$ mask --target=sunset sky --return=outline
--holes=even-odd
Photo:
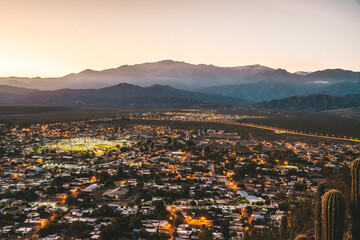
[[[180,0],[58,0],[0,0],[0,76],[60,76],[73,72],[78,72],[88,68],[99,70],[116,67],[125,64],[132,64],[169,59],[198,64],[202,63],[223,66],[237,66],[258,64],[295,71],[302,70],[309,71],[330,68],[341,68],[360,71],[360,0]]]

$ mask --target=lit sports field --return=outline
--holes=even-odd
[[[46,151],[64,152],[82,153],[91,152],[108,152],[112,151],[117,150],[123,147],[129,147],[130,143],[124,140],[109,140],[94,138],[76,138],[72,139],[67,139],[61,140],[57,142],[51,143],[42,146],[38,146],[32,150],[38,152]]]

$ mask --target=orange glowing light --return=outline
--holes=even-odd
[[[41,226],[40,227],[42,228],[46,226],[47,221],[45,220],[41,220]]]

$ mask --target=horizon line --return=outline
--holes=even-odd
[[[142,63],[124,64],[120,65],[117,67],[112,67],[101,69],[96,69],[88,68],[81,70],[77,72],[72,72],[64,75],[56,76],[18,76],[14,75],[6,76],[0,76],[0,79],[13,78],[24,78],[35,79],[39,78],[43,79],[52,78],[62,78],[68,76],[68,75],[77,74],[87,71],[101,72],[103,71],[115,69],[122,67],[129,66],[133,66],[147,64],[152,64],[164,62],[182,63],[192,65],[198,66],[200,65],[211,66],[221,68],[235,68],[255,66],[259,66],[269,68],[273,70],[277,70],[281,69],[286,71],[292,74],[294,74],[298,72],[302,72],[313,73],[318,71],[331,70],[336,70],[336,69],[355,72],[360,72],[360,69],[358,70],[338,68],[340,67],[332,68],[319,69],[314,71],[301,70],[293,71],[289,71],[285,68],[279,67],[272,67],[264,65],[258,63],[242,65],[230,66],[224,66],[216,65],[209,63],[193,63],[181,60],[168,59],[164,59],[162,60],[152,61],[140,62]]]

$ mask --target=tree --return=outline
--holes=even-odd
[[[142,228],[141,217],[137,216],[131,216],[130,219],[128,227],[130,229],[135,229],[133,228],[140,229]]]
[[[281,220],[280,229],[280,240],[287,240],[288,238],[288,220],[286,216],[284,216],[286,215],[282,216]]]
[[[183,224],[184,220],[184,218],[181,212],[180,211],[176,213],[176,217],[175,220],[174,225],[177,227],[182,224]]]
[[[213,239],[213,235],[211,231],[206,229],[202,230],[198,235],[198,240],[211,240]]]
[[[155,214],[156,214],[158,219],[167,219],[168,215],[169,215],[168,211],[167,211],[163,201],[161,200],[159,201],[153,201],[152,203],[155,207]]]
[[[70,229],[71,235],[76,237],[79,238],[83,238],[87,236],[88,235],[91,228],[87,223],[79,221],[76,221],[70,224]]]
[[[187,198],[189,197],[190,189],[190,185],[185,183],[184,182],[181,186],[180,192],[180,196],[183,198]]]
[[[269,228],[261,229],[252,229],[251,231],[251,235],[246,235],[246,240],[270,240],[279,239],[279,236],[278,229],[273,226],[269,226]]]
[[[123,237],[126,239],[131,239],[131,235],[130,230],[128,227],[128,222],[124,219],[113,219],[110,224],[104,227],[100,234],[100,238],[106,240],[115,240],[120,239]]]
[[[225,239],[228,239],[230,236],[230,228],[229,230],[230,225],[229,221],[222,221],[221,225],[220,223],[221,230]]]
[[[73,197],[70,196],[65,199],[65,203],[68,207],[77,205],[78,203],[77,199]]]
[[[137,206],[138,205],[140,204],[143,197],[143,193],[140,191],[139,190],[134,200],[134,202]]]
[[[124,178],[124,173],[122,167],[123,166],[119,166],[118,170],[117,171],[117,178],[120,179],[120,180]]]
[[[251,206],[246,206],[245,209],[245,213],[248,215],[246,216],[250,218],[252,214],[253,210]]]
[[[105,183],[109,178],[110,180],[110,175],[109,173],[105,171],[100,171],[102,172],[98,173],[98,177],[96,178],[98,178],[100,183]]]

